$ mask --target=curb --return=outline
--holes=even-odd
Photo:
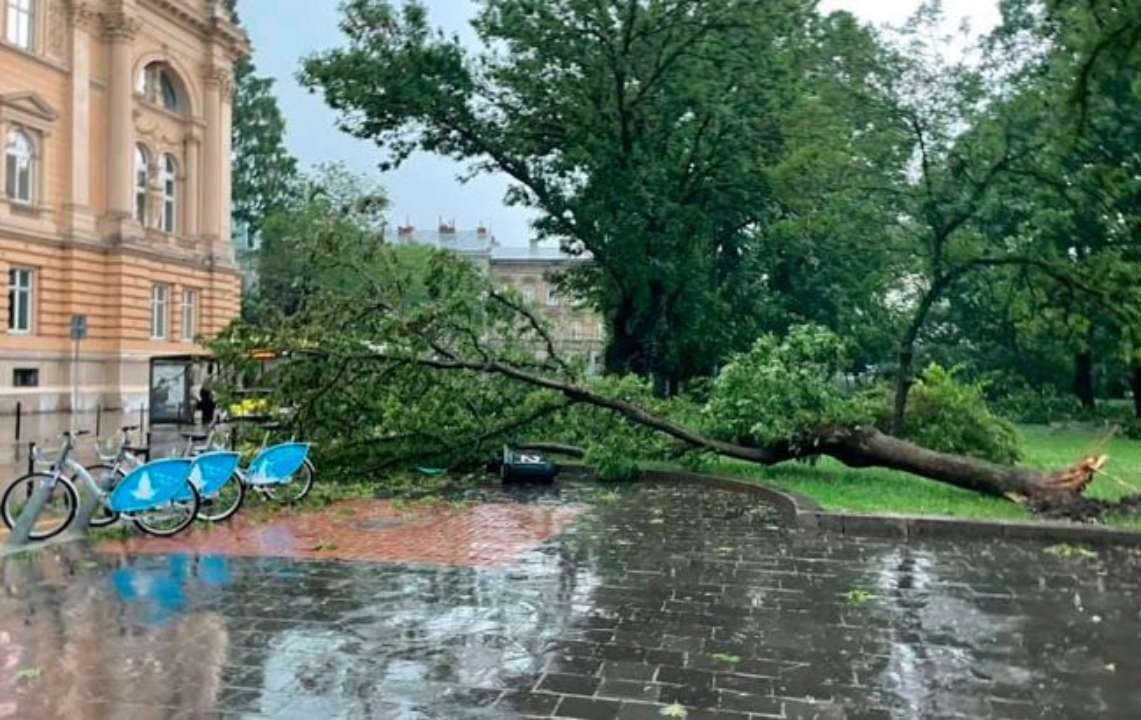
[[[1019,522],[965,519],[937,516],[870,514],[826,511],[813,500],[801,495],[729,477],[678,471],[645,471],[642,478],[651,482],[673,481],[694,482],[757,496],[775,506],[787,526],[809,531],[833,533],[850,536],[887,538],[901,540],[951,539],[962,540],[1007,540],[1081,544],[1095,546],[1126,546],[1141,547],[1141,532],[1132,532],[1092,525],[1061,522]]]

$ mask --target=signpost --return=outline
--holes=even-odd
[[[35,488],[20,514],[8,538],[8,547],[20,547],[28,543],[30,534],[50,498],[55,486],[55,482],[37,482]],[[70,335],[74,343],[74,353],[72,373],[72,390],[71,429],[74,434],[76,430],[79,397],[79,354],[80,342],[87,337],[87,316],[76,314],[71,316]],[[86,529],[94,507],[81,498],[79,511],[80,529]],[[30,470],[35,470],[31,454],[35,451],[30,446],[29,451]]]
[[[80,351],[80,342],[87,337],[87,316],[82,314],[72,314],[70,328],[70,336],[74,344],[74,356],[72,370],[71,428],[72,433],[76,432],[80,398],[79,385],[80,363],[79,357]]]

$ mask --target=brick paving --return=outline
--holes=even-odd
[[[764,718],[1136,718],[1141,700],[1141,559],[1134,550],[1101,549],[1093,556],[1058,557],[1039,544],[992,542],[905,544],[794,532],[778,527],[772,511],[745,496],[681,485],[637,485],[614,497],[588,485],[566,484],[559,496],[526,497],[523,507],[586,509],[559,534],[519,550],[509,564],[444,564],[240,557],[201,552],[141,555],[70,546],[3,562],[0,606],[0,718],[321,718],[441,719],[518,718],[757,720]],[[492,492],[479,500],[496,506],[512,499]]]
[[[323,510],[282,515],[264,523],[240,512],[231,522],[215,526],[199,526],[187,533],[171,538],[133,537],[127,540],[100,543],[100,552],[135,554],[165,554],[181,552],[216,555],[348,560],[443,565],[502,565],[516,562],[523,553],[561,533],[583,509],[579,505],[547,505],[499,502],[401,506],[385,500],[360,500],[341,503]]]

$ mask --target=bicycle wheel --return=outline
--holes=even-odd
[[[106,492],[111,492],[119,481],[124,477],[123,473],[108,463],[98,463],[85,468],[100,487]],[[119,519],[120,514],[107,508],[104,504],[97,501],[97,506],[91,517],[89,524],[93,527],[105,527],[113,524]]]
[[[300,469],[285,484],[265,486],[265,494],[274,501],[284,504],[295,504],[301,502],[311,491],[316,475],[315,467],[307,457]]]
[[[78,503],[78,496],[74,485],[64,476],[55,479],[53,490],[29,535],[30,540],[45,540],[58,534],[68,527],[76,514]],[[15,527],[20,515],[39,484],[52,481],[52,476],[46,473],[32,473],[16,480],[6,489],[0,504],[0,513],[6,526],[11,530]]]
[[[133,514],[133,523],[142,531],[153,536],[167,537],[175,535],[187,528],[194,522],[201,504],[201,498],[197,490],[192,483],[186,482],[191,492],[191,500],[171,502],[161,507]]]
[[[246,487],[239,473],[235,471],[225,482],[215,495],[202,499],[201,505],[197,515],[198,519],[210,522],[218,522],[226,520],[236,513],[244,502]]]

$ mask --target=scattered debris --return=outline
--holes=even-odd
[[[876,599],[876,595],[866,590],[860,589],[851,589],[845,596],[849,603],[859,605],[870,601]]]
[[[1046,548],[1045,552],[1060,558],[1071,559],[1096,559],[1098,556],[1096,552],[1086,547],[1077,545],[1073,545],[1066,543],[1060,543]]]
[[[38,667],[20,669],[15,675],[15,679],[17,683],[27,683],[29,684],[39,679],[42,674],[42,669]]]
[[[732,665],[739,663],[741,658],[736,655],[720,653],[712,655],[713,659]]]

